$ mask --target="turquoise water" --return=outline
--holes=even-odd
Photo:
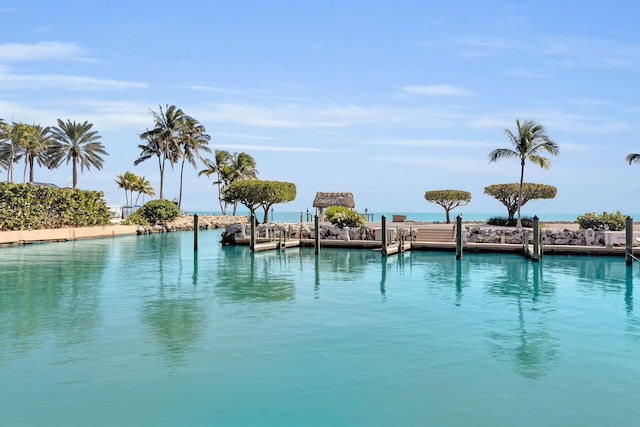
[[[0,248],[0,425],[57,426],[147,425],[284,426],[571,426],[637,426],[640,414],[637,399],[640,376],[640,318],[634,304],[634,285],[640,284],[640,267],[627,268],[622,257],[547,257],[536,264],[515,255],[465,254],[459,262],[452,253],[412,252],[382,260],[378,251],[323,249],[318,259],[311,248],[251,254],[246,247],[219,247],[220,230],[200,231],[200,251],[194,256],[192,234],[188,232]]]

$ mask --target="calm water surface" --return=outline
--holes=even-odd
[[[413,252],[383,260],[377,251],[324,249],[317,259],[312,248],[251,254],[246,247],[219,247],[220,231],[201,231],[199,252],[195,256],[191,232],[0,248],[0,426],[158,425],[261,426],[542,426],[636,426],[640,417],[640,319],[634,301],[634,285],[640,286],[640,267],[627,268],[622,258],[546,257],[537,265],[518,256],[465,254],[459,262],[452,253]]]

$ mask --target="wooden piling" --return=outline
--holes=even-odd
[[[461,259],[462,257],[463,246],[462,237],[462,216],[460,213],[456,218],[456,259]]]
[[[250,251],[253,252],[255,251],[256,237],[256,221],[255,214],[251,212],[250,221]]]
[[[314,229],[315,249],[315,253],[317,256],[320,252],[320,239],[319,220],[319,216],[316,214],[314,217]]]
[[[629,215],[626,219],[625,232],[626,230],[625,249],[625,259],[626,265],[631,265],[633,261],[633,220]]]
[[[533,249],[532,260],[537,261],[541,258],[540,235],[539,223],[539,219],[536,214],[533,218]]]
[[[388,256],[387,255],[387,235],[386,216],[382,214],[381,221],[381,255],[384,257]]]
[[[198,243],[199,223],[199,217],[197,213],[195,213],[193,218],[194,224],[193,228],[194,232],[194,251],[198,251]]]

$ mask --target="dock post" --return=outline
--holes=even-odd
[[[626,265],[631,265],[633,260],[633,219],[628,215],[626,219],[625,232],[626,230],[625,259]]]
[[[386,216],[382,214],[381,221],[381,242],[382,244],[381,249],[381,253],[383,257],[387,257],[387,235]]]
[[[193,230],[194,228],[194,251],[198,251],[198,242],[199,222],[199,217],[197,213],[193,216],[194,225]]]
[[[250,251],[253,252],[255,251],[256,235],[256,221],[255,214],[251,212],[250,221]]]
[[[319,218],[318,214],[315,214],[314,219],[314,229],[315,249],[315,253],[317,256],[320,252],[320,237],[319,222]]]
[[[539,219],[536,214],[533,218],[533,250],[532,259],[537,262],[541,257],[540,250],[540,236],[539,223]]]
[[[462,257],[463,244],[462,239],[462,216],[460,213],[456,218],[456,259],[461,259]]]

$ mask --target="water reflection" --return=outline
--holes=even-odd
[[[427,291],[433,294],[445,291],[448,299],[452,291],[455,296],[454,305],[461,306],[465,287],[470,286],[471,280],[471,267],[473,263],[469,257],[464,257],[458,260],[451,253],[445,252],[435,252],[433,253],[412,253],[411,260],[411,266],[419,265],[424,275],[424,280],[427,285]]]
[[[170,296],[163,295],[163,291],[159,290],[158,297],[145,302],[143,309],[143,321],[148,324],[153,334],[162,347],[163,352],[174,366],[184,363],[184,358],[196,345],[202,337],[207,325],[207,315],[206,304],[202,298],[188,296],[188,292],[181,295],[175,292]]]
[[[0,351],[0,356],[8,349],[21,354],[43,345],[47,340],[53,340],[55,344],[65,346],[89,341],[93,339],[93,330],[101,321],[99,309],[101,282],[110,250],[110,242],[106,241],[93,245],[83,241],[28,246],[2,249],[3,253],[0,262]]]
[[[215,295],[231,301],[278,301],[295,299],[295,283],[291,272],[294,268],[294,262],[298,257],[298,251],[268,251],[252,253],[245,247],[229,246],[223,248],[223,255],[217,265],[217,280],[215,288]]]
[[[125,287],[142,292],[140,312],[141,323],[146,326],[164,356],[171,366],[184,363],[185,358],[200,341],[208,325],[208,306],[206,302],[206,289],[201,289],[197,286],[200,276],[197,252],[193,251],[191,234],[183,233],[163,233],[159,234],[139,236],[129,240],[127,245],[120,250],[130,259],[122,263],[117,270],[119,276],[117,280],[128,285]]]
[[[559,353],[557,340],[550,332],[545,309],[552,309],[555,290],[555,283],[551,280],[542,280],[543,262],[534,263],[524,258],[514,256],[497,259],[492,263],[493,273],[487,277],[485,284],[488,293],[502,299],[511,300],[511,306],[516,308],[515,318],[494,322],[496,328],[490,332],[491,344],[491,354],[498,359],[512,362],[517,372],[524,377],[534,379],[544,376],[552,369]]]

